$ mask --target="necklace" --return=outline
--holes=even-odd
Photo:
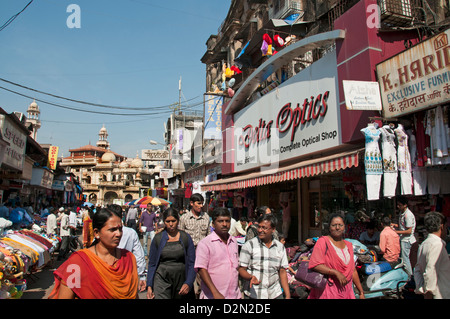
[[[114,255],[112,255],[113,257],[113,262],[110,264],[113,265],[118,259],[116,255],[117,251],[116,253],[116,249],[114,249]],[[96,256],[97,256],[105,262],[109,264],[109,263],[98,255],[96,247],[98,245],[94,245],[94,248]]]

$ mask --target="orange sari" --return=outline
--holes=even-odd
[[[121,256],[117,262],[112,266],[108,265],[95,254],[88,249],[83,249],[73,253],[68,260],[63,263],[54,273],[55,279],[55,286],[48,299],[57,299],[58,297],[61,284],[65,285],[73,291],[77,298],[84,299],[135,299],[137,296],[139,277],[137,271],[136,259],[132,253],[124,249],[121,249]]]

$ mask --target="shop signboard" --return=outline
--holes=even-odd
[[[147,150],[142,150],[142,160],[151,161],[168,161],[169,159],[169,151],[167,150],[157,150],[145,149]]]
[[[166,179],[174,177],[173,176],[173,169],[160,169],[160,172],[159,177],[162,178]]]
[[[339,115],[336,54],[334,50],[279,86],[234,115],[234,143],[235,147],[234,158],[234,171],[237,172],[258,167],[269,170],[277,169],[279,162],[335,147],[341,144]]]
[[[57,159],[59,147],[55,146],[50,146],[48,154],[48,166],[50,169],[55,170],[57,165]]]
[[[377,65],[377,73],[383,105],[383,113],[384,117],[389,118],[397,117],[421,110],[450,101],[450,47],[449,43],[450,35],[450,29],[447,30],[418,44],[403,52]]]
[[[11,121],[8,117],[4,115],[0,115],[0,127],[3,139],[10,143],[5,148],[3,163],[13,168],[21,171],[23,167],[25,155],[26,143],[27,137],[17,125]]]
[[[54,174],[50,171],[46,169],[42,168],[33,168],[32,179],[31,177],[30,185],[40,186],[44,188],[51,189],[52,189],[53,183]]]
[[[364,81],[357,81],[343,80],[343,88],[345,97],[346,107],[349,110],[371,110],[382,111],[382,104],[381,100],[379,87],[378,82]]]

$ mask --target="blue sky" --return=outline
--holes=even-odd
[[[200,60],[206,50],[206,42],[211,34],[215,34],[228,13],[231,0],[175,0],[169,1],[135,0],[35,0],[11,24],[0,32],[0,78],[34,89],[71,99],[112,106],[140,108],[166,106],[179,101],[178,85],[181,76],[183,97],[194,110],[203,111],[202,101],[205,90],[205,66]],[[95,145],[99,131],[104,124],[107,129],[112,150],[127,157],[141,156],[141,149],[158,148],[149,144],[150,139],[163,142],[164,125],[171,111],[168,106],[157,111],[111,109],[84,105],[44,95],[0,81],[0,86],[35,98],[73,108],[101,112],[134,114],[153,113],[149,115],[118,116],[75,111],[37,101],[40,108],[42,127],[38,130],[37,142],[53,144],[60,147],[60,155],[69,156],[68,150],[89,144]],[[0,89],[0,106],[9,113],[15,111],[25,113],[32,99]],[[30,0],[1,0],[0,5],[0,25],[24,8]],[[81,28],[69,28],[66,21],[74,11],[67,12],[67,8],[71,3],[80,7]]]

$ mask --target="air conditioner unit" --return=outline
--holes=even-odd
[[[386,24],[394,26],[402,26],[409,25],[413,18],[411,5],[410,0],[380,0],[380,13],[381,21]]]
[[[294,14],[299,14],[302,10],[302,6],[300,2],[301,1],[289,0],[274,0],[275,4],[273,8],[269,11],[269,17],[272,19],[284,19]]]

